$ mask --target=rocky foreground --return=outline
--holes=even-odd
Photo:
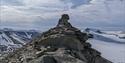
[[[91,48],[91,44],[90,44],[87,42],[86,42],[88,39],[88,34],[86,33],[81,32],[81,31],[74,27],[68,22],[69,18],[70,17],[66,14],[64,14],[59,21],[59,22],[56,27],[53,28],[45,32],[38,38],[37,38],[30,43],[27,44],[23,47],[15,51],[14,52],[7,55],[2,55],[4,56],[0,58],[0,63],[113,63],[106,59],[102,57],[101,58],[101,53],[97,51],[96,50]]]

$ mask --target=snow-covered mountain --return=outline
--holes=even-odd
[[[93,35],[94,39],[106,42],[111,42],[121,44],[125,44],[125,32],[123,31],[103,31],[96,29],[87,28],[85,31],[86,31]]]
[[[30,31],[24,30],[15,30],[9,29],[5,28],[7,29],[1,29],[0,32],[0,53],[11,51],[12,51],[17,48],[19,48],[23,45],[24,45],[29,42],[40,33],[37,32],[32,30],[33,31],[29,30]]]
[[[96,29],[88,28],[85,30],[93,35],[93,38],[88,40],[88,42],[90,42],[91,43],[93,48],[101,52],[103,57],[107,58],[108,59],[114,63],[125,63],[125,32],[123,31],[103,31]]]

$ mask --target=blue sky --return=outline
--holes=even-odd
[[[102,28],[111,27],[116,27],[116,28],[120,27],[125,28],[125,0],[0,0],[0,27],[8,27],[25,28],[36,28],[40,29],[45,28],[50,28],[56,25],[58,21],[59,17],[60,19],[61,14],[65,13],[69,14],[71,18],[70,22],[75,26],[80,27],[78,28],[91,27],[98,27]]]

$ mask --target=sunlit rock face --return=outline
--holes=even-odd
[[[101,53],[97,51],[96,50],[91,48],[91,44],[90,44],[87,42],[86,42],[89,38],[88,39],[88,34],[86,33],[81,32],[80,30],[74,27],[68,22],[69,18],[70,17],[66,14],[63,14],[61,18],[60,17],[59,22],[56,27],[52,28],[51,29],[47,31],[42,33],[42,35],[38,38],[37,38],[30,43],[26,44],[25,46],[14,52],[7,55],[2,55],[4,56],[0,58],[0,62],[3,63],[113,63],[106,59],[102,57],[101,58]]]

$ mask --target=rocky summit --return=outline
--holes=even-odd
[[[47,31],[42,33],[41,36],[40,36],[32,41],[21,48],[11,53],[4,55],[1,57],[0,58],[0,63],[113,63],[108,60],[102,57],[100,52],[92,48],[91,49],[91,44],[86,41],[89,39],[89,38],[87,33],[84,33],[82,32],[78,29],[72,26],[68,21],[70,19],[68,15],[67,14],[63,14],[61,18],[60,18],[58,23],[56,27],[52,28],[51,29]]]

